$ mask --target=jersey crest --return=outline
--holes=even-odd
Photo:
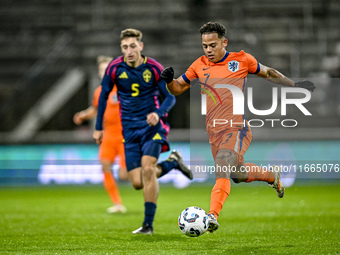
[[[228,63],[228,70],[234,73],[235,72],[239,70],[239,62],[234,60],[229,62]]]
[[[151,80],[152,74],[150,70],[146,69],[143,73],[143,78],[146,83],[147,83]]]

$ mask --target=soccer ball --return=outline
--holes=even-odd
[[[178,224],[181,231],[186,235],[192,237],[197,237],[204,234],[207,230],[209,225],[208,220],[208,216],[204,210],[200,208],[195,206],[191,206],[183,210],[179,216],[178,220]]]

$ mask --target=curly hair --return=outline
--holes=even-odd
[[[206,23],[200,28],[199,32],[202,34],[200,35],[212,33],[217,33],[219,38],[225,37],[227,32],[226,33],[226,28],[224,26],[217,22],[213,22],[211,21]]]

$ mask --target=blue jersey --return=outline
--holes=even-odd
[[[164,118],[175,103],[175,97],[169,93],[166,87],[166,83],[159,77],[163,69],[163,66],[155,60],[151,58],[144,57],[144,62],[136,68],[130,67],[124,60],[124,55],[111,61],[106,70],[106,72],[102,82],[102,91],[99,99],[97,120],[96,125],[96,130],[103,130],[103,116],[105,111],[107,98],[114,86],[117,86],[117,92],[120,105],[121,118],[123,129],[131,127],[132,128],[145,126],[146,122],[146,116],[152,112],[156,112],[160,118]],[[161,106],[158,97],[160,92],[164,99]]]

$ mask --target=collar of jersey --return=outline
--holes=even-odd
[[[142,65],[146,63],[147,61],[147,57],[143,55],[141,55],[144,59],[144,60],[142,64]],[[126,64],[126,58],[124,55],[124,61]],[[137,66],[137,68],[138,68],[138,67]]]
[[[226,61],[224,60],[228,57],[229,53],[227,50],[226,53],[222,59],[219,61],[215,63],[217,64],[218,63],[222,63],[224,61]]]

